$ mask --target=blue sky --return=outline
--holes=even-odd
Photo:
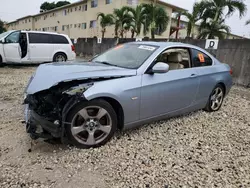
[[[12,21],[20,17],[25,16],[31,14],[35,14],[39,12],[39,9],[40,5],[46,0],[0,0],[0,19],[1,19],[5,21]],[[231,32],[235,34],[242,35],[246,35],[244,36],[250,37],[250,26],[245,26],[245,21],[250,18],[250,0],[244,0],[247,5],[249,10],[245,18],[239,19],[239,15],[237,13],[232,16],[227,20],[227,24],[231,27]],[[192,6],[195,1],[196,0],[162,0],[164,1],[175,5],[191,11],[192,10]],[[69,0],[72,2],[76,2],[76,0]],[[47,0],[51,2],[54,0]]]

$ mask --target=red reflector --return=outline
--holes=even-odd
[[[75,51],[75,49],[74,45],[71,45],[72,52],[73,51]]]
[[[232,69],[230,69],[230,73],[232,76],[233,72]]]

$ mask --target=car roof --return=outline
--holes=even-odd
[[[178,42],[167,42],[169,41],[163,42],[147,41],[140,41],[138,42],[130,42],[131,44],[135,43],[133,44],[149,45],[163,47],[175,46],[176,45],[181,46],[185,46],[186,44]]]
[[[211,54],[203,49],[197,46],[185,43],[177,42],[167,42],[169,41],[163,42],[147,41],[139,41],[137,42],[130,42],[130,44],[134,44],[147,45],[157,46],[162,49],[165,48],[172,47],[176,47],[191,48],[196,49],[205,53],[211,55]]]
[[[60,34],[55,32],[50,32],[40,31],[36,31],[30,30],[32,31],[21,30],[21,32],[32,33],[45,34],[51,34],[55,35],[68,36],[64,34]],[[14,30],[12,31],[16,31],[18,30]]]

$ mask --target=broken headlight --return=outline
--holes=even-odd
[[[62,93],[65,93],[69,95],[72,95],[81,94],[91,87],[92,85],[93,87],[93,83],[89,83],[87,84],[83,84],[76,86],[72,87]]]

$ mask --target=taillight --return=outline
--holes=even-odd
[[[74,45],[71,45],[71,48],[73,52],[75,52],[75,48]]]
[[[230,69],[230,75],[234,74],[233,73],[232,69]]]

